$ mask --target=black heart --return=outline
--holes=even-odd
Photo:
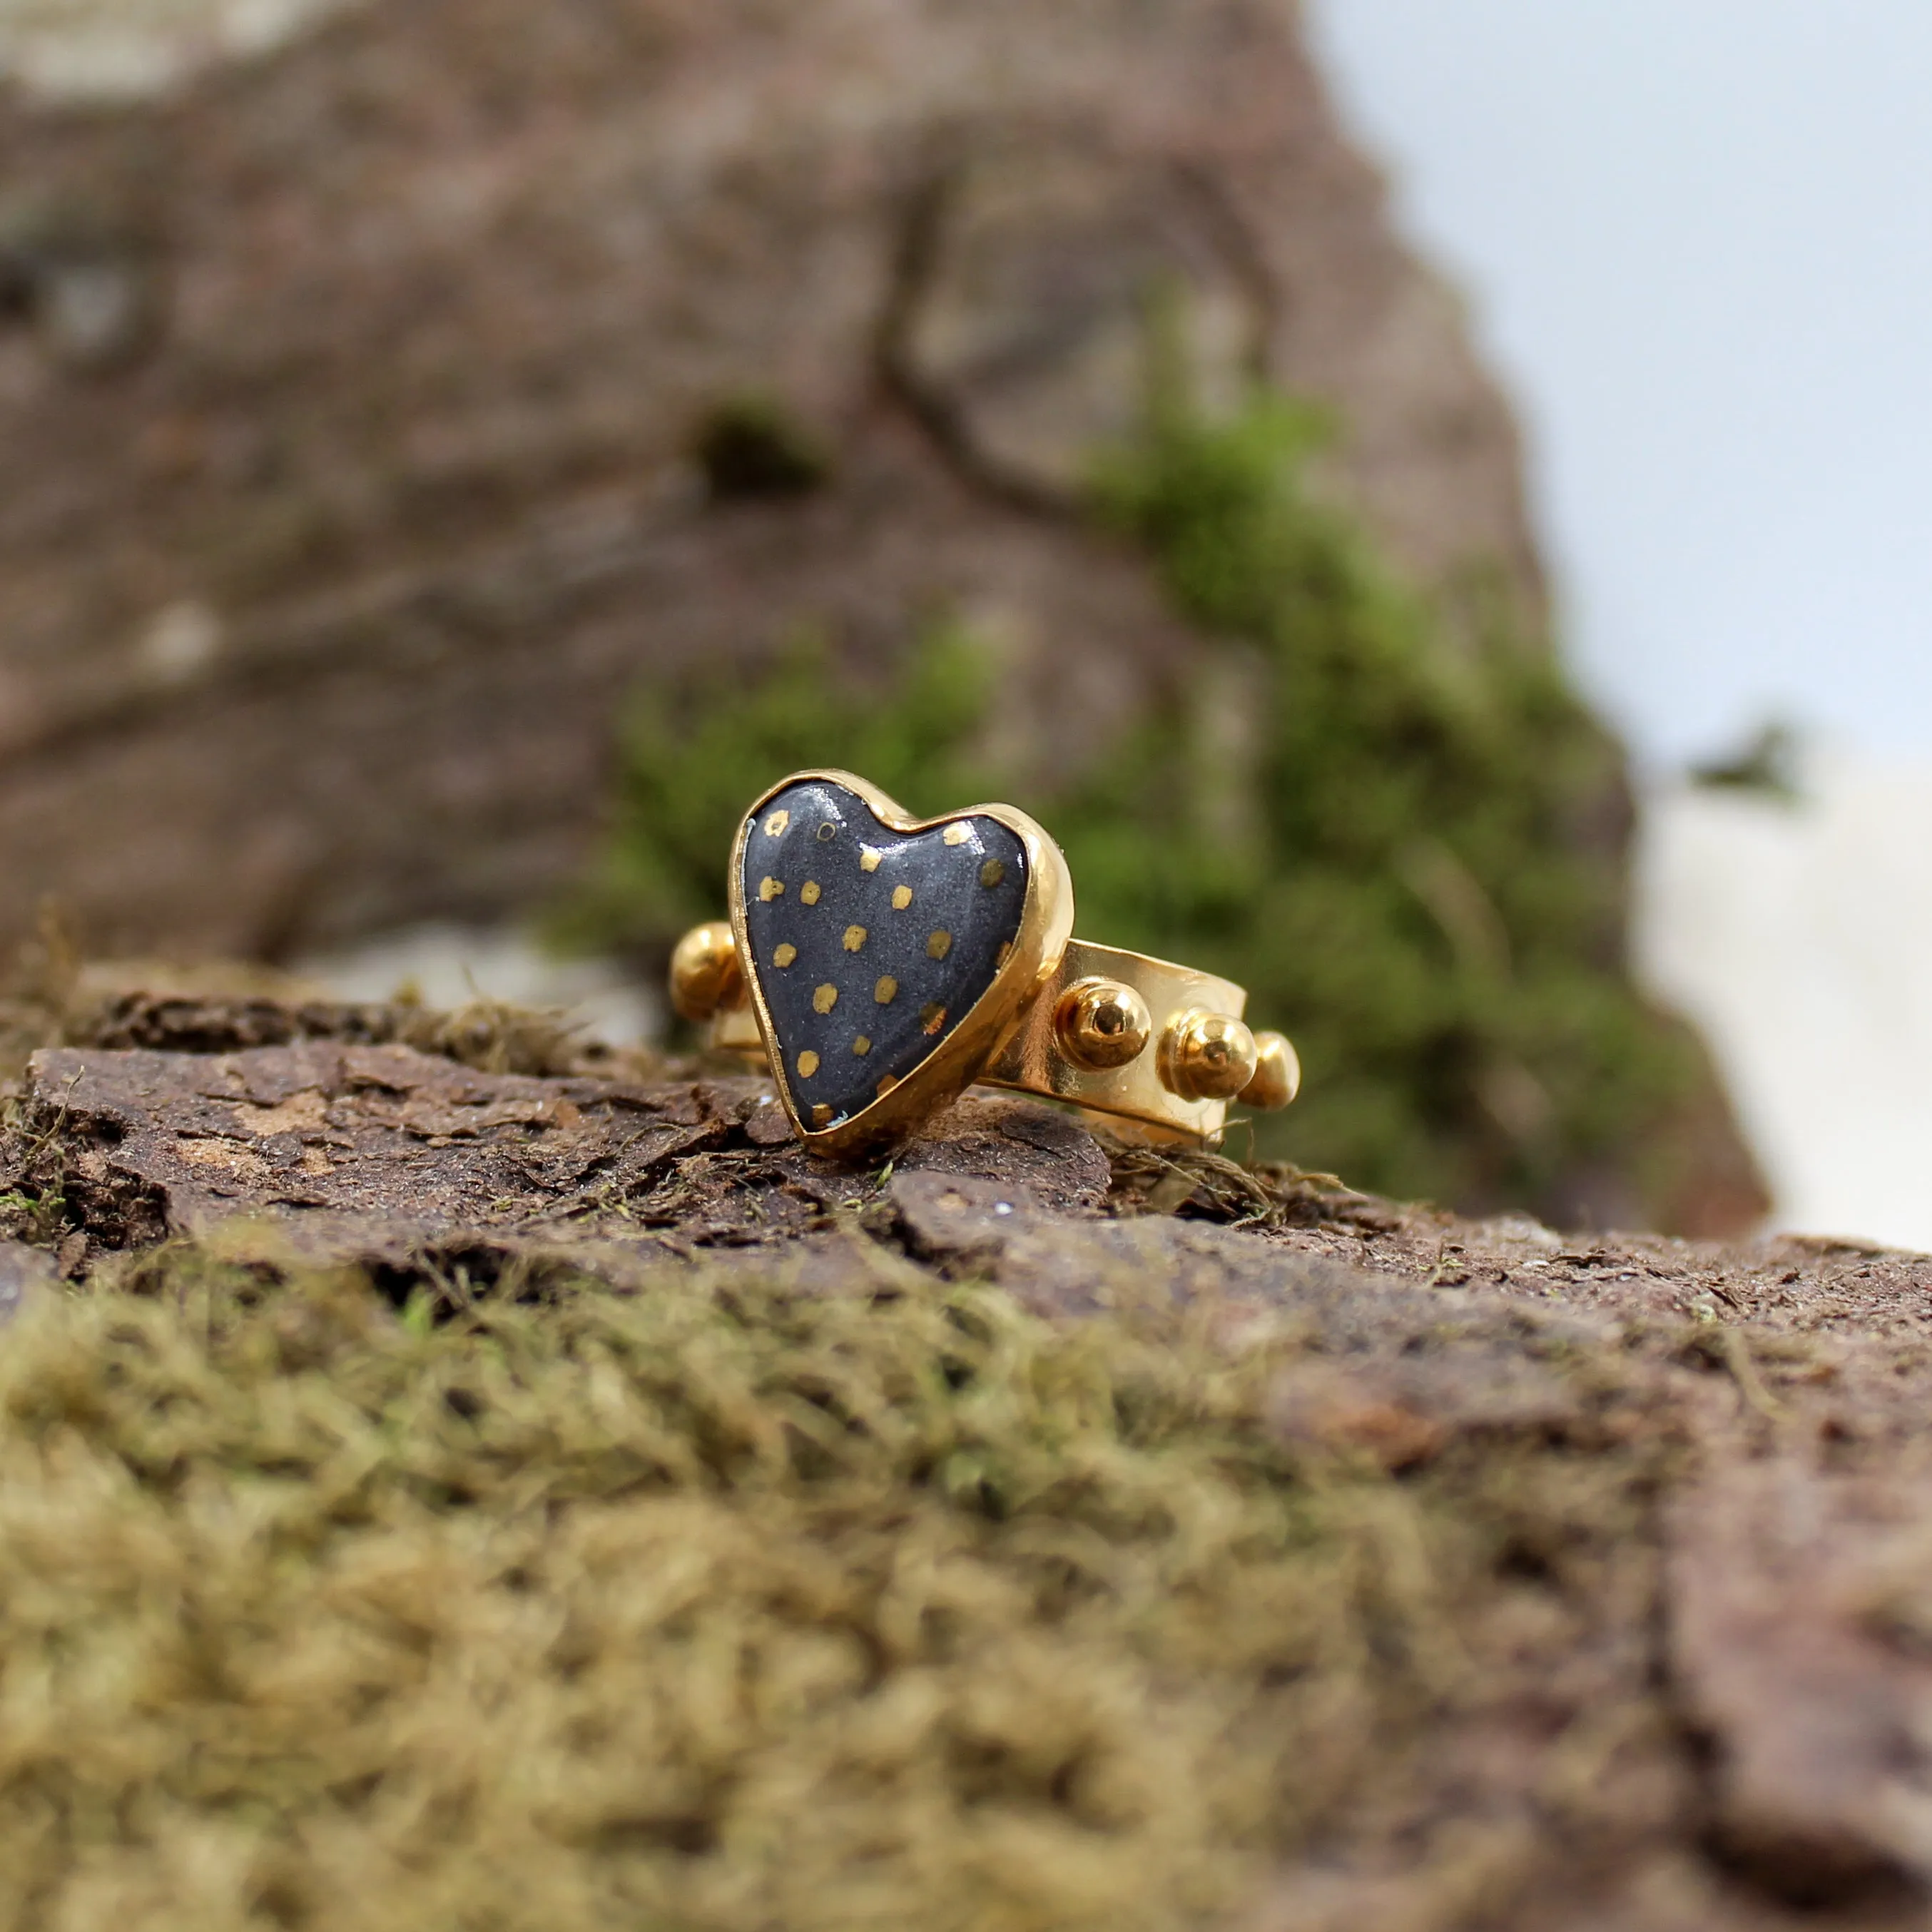
[[[840,1125],[915,1071],[944,1042],[992,985],[1019,933],[1026,901],[1029,862],[1024,843],[1010,828],[986,816],[964,816],[914,834],[888,827],[855,793],[825,779],[796,782],[766,800],[746,826],[740,883],[752,964],[802,1122],[815,1131]]]

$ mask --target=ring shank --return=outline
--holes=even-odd
[[[1243,1017],[1246,993],[1232,982],[1165,961],[1074,938],[1067,942],[1056,970],[1012,1029],[1001,1040],[979,1078],[982,1084],[1046,1095],[1094,1111],[1207,1142],[1219,1138],[1228,1110],[1226,1100],[1184,1100],[1161,1084],[1154,1044],[1124,1067],[1102,1072],[1088,1072],[1073,1064],[1060,1049],[1054,1018],[1062,993],[1076,982],[1095,977],[1114,980],[1132,988],[1146,1003],[1153,1021],[1153,1041],[1157,1043],[1175,1019],[1191,1009],[1202,1008],[1238,1019]]]
[[[1150,956],[1071,938],[1066,943],[1056,968],[992,1052],[975,1083],[1041,1095],[1133,1124],[1151,1134],[1214,1144],[1223,1130],[1229,1104],[1223,1100],[1189,1100],[1170,1091],[1159,1078],[1156,1045],[1174,1019],[1199,1007],[1237,1019],[1244,1016],[1245,989],[1218,977]],[[1153,1021],[1153,1042],[1125,1067],[1091,1072],[1076,1066],[1063,1054],[1056,1036],[1054,1017],[1063,992],[1078,981],[1095,978],[1115,980],[1132,988],[1146,1003]],[[719,1012],[712,1022],[711,1046],[717,1050],[740,1052],[763,1063],[766,1056],[755,1019],[747,1004]]]

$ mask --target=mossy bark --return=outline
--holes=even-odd
[[[47,1283],[0,1340],[0,1900],[22,1924],[104,1910],[153,1924],[850,1925],[1497,1928],[1900,1927],[1922,1923],[1932,1873],[1912,1796],[1929,1768],[1908,1714],[1925,1693],[1923,1411],[1932,1388],[1924,1260],[1788,1240],[1728,1250],[1643,1237],[1565,1240],[1521,1217],[1475,1223],[1354,1193],[1328,1178],[1122,1146],[1024,1102],[970,1101],[886,1167],[844,1171],[804,1157],[754,1082],[559,1062],[538,1028],[451,1028],[440,1053],[398,1043],[418,1014],[134,999],[78,1019],[29,1066],[4,1140],[7,1214]]]

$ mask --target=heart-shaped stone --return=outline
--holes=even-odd
[[[998,980],[1018,940],[1027,908],[1030,860],[1027,844],[1012,827],[983,814],[966,814],[914,832],[894,828],[847,785],[816,776],[795,781],[765,800],[745,827],[736,885],[747,970],[762,1003],[771,1045],[798,1125],[810,1132],[835,1130],[908,1079],[938,1052]]]

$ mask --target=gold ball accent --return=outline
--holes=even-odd
[[[1286,1108],[1298,1097],[1302,1071],[1292,1042],[1279,1032],[1264,1031],[1254,1035],[1258,1057],[1256,1073],[1238,1096],[1241,1102],[1258,1111],[1272,1111]]]
[[[1061,1052],[1074,1066],[1090,1072],[1108,1072],[1129,1064],[1144,1052],[1153,1034],[1153,1022],[1144,1000],[1130,986],[1108,979],[1096,977],[1077,981],[1062,994],[1054,1011],[1055,1035]]]
[[[703,1024],[722,1010],[736,1006],[742,996],[743,982],[732,926],[720,920],[700,925],[685,934],[674,952],[669,975],[670,997],[675,1011],[686,1021]]]
[[[1178,1016],[1169,1024],[1162,1040],[1157,1070],[1162,1084],[1178,1097],[1187,1101],[1228,1100],[1239,1094],[1254,1077],[1259,1057],[1254,1037],[1240,1020],[1195,1008]]]

